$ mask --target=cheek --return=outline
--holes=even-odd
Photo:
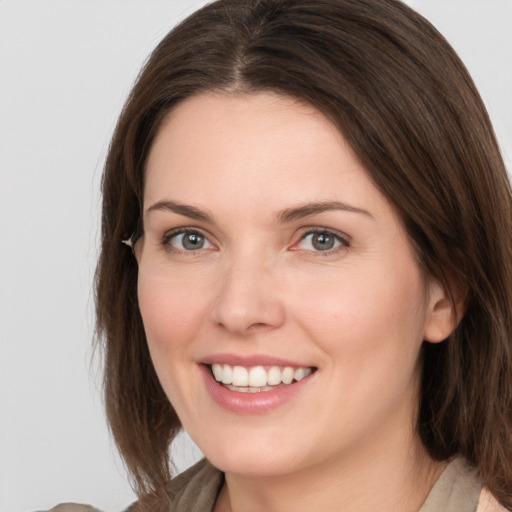
[[[162,282],[142,277],[138,280],[138,295],[139,305],[150,350],[152,354],[176,351],[193,338],[206,312],[204,288],[196,286],[183,286],[178,283]]]
[[[362,362],[383,357],[415,358],[422,341],[425,318],[425,290],[422,276],[414,264],[409,268],[395,269],[391,266],[381,267],[366,267],[364,272],[357,269],[343,273],[339,278],[323,281],[318,279],[309,283],[307,294],[297,292],[292,295],[296,298],[294,307],[296,320],[325,351],[332,354],[340,354],[355,362],[359,360]]]
[[[168,398],[178,412],[187,409],[185,405],[191,401],[197,380],[192,378],[193,374],[190,370],[194,365],[191,359],[190,350],[194,345],[194,340],[199,339],[198,333],[202,327],[206,312],[206,298],[203,287],[190,285],[191,283],[162,282],[139,275],[138,288],[138,298],[149,350],[156,373],[163,388]]]

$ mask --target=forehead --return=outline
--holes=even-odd
[[[198,206],[221,205],[239,211],[254,206],[283,208],[286,202],[297,203],[315,201],[364,201],[368,203],[387,203],[368,177],[367,173],[341,134],[327,118],[312,106],[274,93],[263,92],[237,95],[214,93],[197,95],[179,104],[165,119],[156,137],[147,162],[144,200],[145,205],[170,198]]]
[[[317,110],[312,106],[289,97],[269,92],[261,92],[248,94],[206,93],[194,96],[180,103],[167,115],[159,129],[151,150],[147,167],[149,173],[156,161],[181,159],[185,149],[196,148],[193,152],[187,151],[186,159],[207,160],[213,156],[217,159],[223,155],[227,158],[233,154],[241,155],[245,152],[261,158],[270,152],[266,148],[273,149],[273,154],[285,156],[287,149],[293,149],[295,154],[311,150],[321,139],[325,144],[331,139],[336,145],[347,146],[342,136],[330,122]],[[231,151],[226,151],[228,143]]]

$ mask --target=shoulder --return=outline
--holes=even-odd
[[[505,512],[508,510],[499,503],[485,487],[480,494],[478,505],[477,512]]]
[[[507,508],[503,507],[486,488],[482,486],[482,480],[477,468],[461,457],[456,457],[447,466],[433,487],[419,512],[455,511],[460,512],[507,512]]]
[[[210,512],[213,508],[224,479],[222,473],[211,465],[206,459],[203,459],[171,480],[167,488],[171,503],[168,512]],[[61,503],[46,512],[101,512],[100,510],[89,505],[73,503]],[[137,501],[125,510],[125,512],[135,512],[138,510]]]
[[[63,503],[54,507],[46,512],[100,512],[98,509],[88,505],[73,503]]]
[[[216,500],[223,483],[224,479],[223,473],[211,465],[206,459],[203,459],[170,481],[168,488],[168,492],[172,501],[172,505],[170,512],[176,511],[184,512],[189,510],[196,512],[210,512]]]
[[[169,503],[165,512],[211,512],[215,504],[216,500],[224,481],[224,477],[223,473],[211,465],[205,458],[172,479],[167,486],[167,492],[169,499]],[[139,512],[139,507],[138,502],[136,502],[123,512]]]

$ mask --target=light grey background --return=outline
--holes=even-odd
[[[172,25],[205,1],[175,0],[0,0],[0,512],[24,512],[48,508],[62,501],[89,502],[108,512],[121,511],[134,497],[109,438],[102,410],[98,365],[92,361],[91,341],[94,321],[91,285],[97,251],[99,204],[99,181],[109,138],[125,97],[145,57]],[[425,15],[444,33],[468,66],[489,110],[510,171],[512,158],[512,0],[408,0],[409,4]],[[187,440],[179,446],[179,468],[187,467],[199,454]]]

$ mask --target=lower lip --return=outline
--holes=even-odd
[[[240,392],[229,390],[217,382],[212,375],[209,367],[201,363],[199,366],[208,392],[212,399],[221,407],[229,411],[241,414],[261,414],[270,411],[279,407],[291,400],[305,389],[314,373],[303,379],[295,383],[269,391],[250,393],[252,392]]]

